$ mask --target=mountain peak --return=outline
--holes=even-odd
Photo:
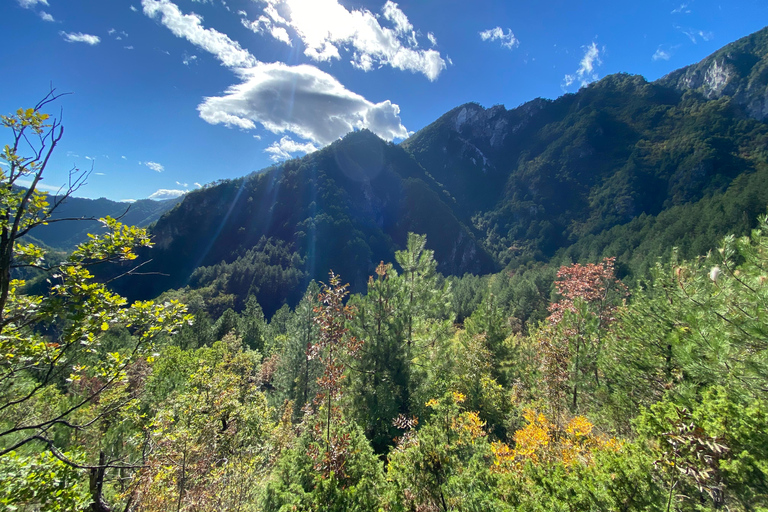
[[[699,93],[708,99],[715,99],[725,96],[729,96],[746,111],[747,115],[763,122],[768,121],[768,27],[727,45],[699,62],[672,72],[656,82],[682,91],[691,90]]]

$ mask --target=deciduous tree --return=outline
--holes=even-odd
[[[54,264],[48,261],[42,248],[21,239],[37,226],[66,219],[53,218],[56,208],[84,183],[88,173],[72,169],[68,183],[52,201],[37,189],[52,155],[63,134],[62,122],[40,111],[60,97],[52,91],[34,107],[1,117],[3,127],[12,131],[11,143],[4,147],[0,156],[7,166],[0,168],[0,456],[22,464],[39,462],[37,458],[17,457],[19,451],[34,454],[45,449],[67,466],[91,471],[92,510],[107,510],[101,496],[106,469],[133,467],[132,461],[109,459],[96,445],[91,452],[77,457],[78,443],[66,443],[71,437],[98,428],[101,420],[135,404],[136,389],[130,381],[131,370],[140,360],[151,361],[154,353],[153,341],[159,333],[174,333],[182,323],[192,320],[185,313],[185,306],[175,302],[160,304],[141,302],[131,304],[96,280],[88,268],[108,262],[128,262],[136,258],[135,248],[152,246],[146,230],[126,226],[111,218],[101,219],[105,231],[80,245],[62,262]],[[25,281],[15,278],[16,271],[22,268],[34,269],[47,278],[48,290],[38,295],[28,293]],[[129,344],[114,350],[106,350],[100,345],[103,336],[118,325],[130,331]]]

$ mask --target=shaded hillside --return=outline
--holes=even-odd
[[[268,314],[285,302],[297,300],[309,279],[327,280],[329,269],[339,273],[357,290],[362,290],[379,261],[392,261],[395,250],[403,246],[409,231],[425,233],[445,274],[486,273],[495,270],[493,259],[479,246],[468,228],[456,219],[438,186],[401,147],[386,143],[368,131],[355,132],[318,152],[236,180],[229,180],[187,195],[183,202],[160,220],[152,230],[156,246],[146,255],[153,260],[141,270],[164,273],[168,277],[138,276],[122,284],[122,291],[133,297],[151,298],[167,289],[186,286],[195,268],[222,264],[218,269],[198,271],[192,284],[203,287],[217,281],[221,293],[235,294],[242,300],[247,292],[256,295]],[[264,282],[264,273],[275,276],[268,284]],[[259,256],[261,251],[268,251],[272,256]]]

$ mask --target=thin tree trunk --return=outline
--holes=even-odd
[[[105,455],[103,451],[100,451],[98,467],[90,469],[90,480],[89,484],[91,496],[93,501],[90,508],[91,512],[111,512],[110,507],[105,502],[102,495],[103,487],[103,483],[105,472]]]
[[[574,380],[572,400],[572,408],[575,413],[577,405],[578,385],[579,361],[580,341],[577,339],[574,367]]]

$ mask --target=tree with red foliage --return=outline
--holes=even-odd
[[[615,320],[616,307],[628,294],[626,286],[615,277],[615,258],[605,258],[601,263],[584,265],[576,264],[561,267],[557,274],[555,287],[560,299],[550,305],[547,323],[542,330],[540,340],[544,362],[544,373],[553,403],[562,404],[566,388],[571,396],[570,406],[573,411],[577,410],[580,382],[584,375],[592,375],[594,386],[600,386],[599,354],[605,334]]]
[[[341,285],[341,279],[331,271],[328,284],[323,284],[319,297],[319,304],[315,309],[315,322],[320,328],[318,341],[307,349],[307,359],[319,359],[324,367],[323,375],[317,379],[321,390],[314,401],[316,405],[324,404],[326,417],[324,426],[320,420],[315,424],[314,429],[318,438],[325,437],[325,453],[309,453],[315,461],[316,469],[322,471],[325,476],[335,473],[339,477],[343,476],[349,438],[349,434],[339,434],[339,429],[332,433],[332,422],[336,422],[338,427],[344,421],[338,404],[342,396],[342,382],[344,378],[345,359],[355,356],[363,343],[349,334],[346,323],[354,317],[354,309],[343,302],[348,293],[348,284]]]

